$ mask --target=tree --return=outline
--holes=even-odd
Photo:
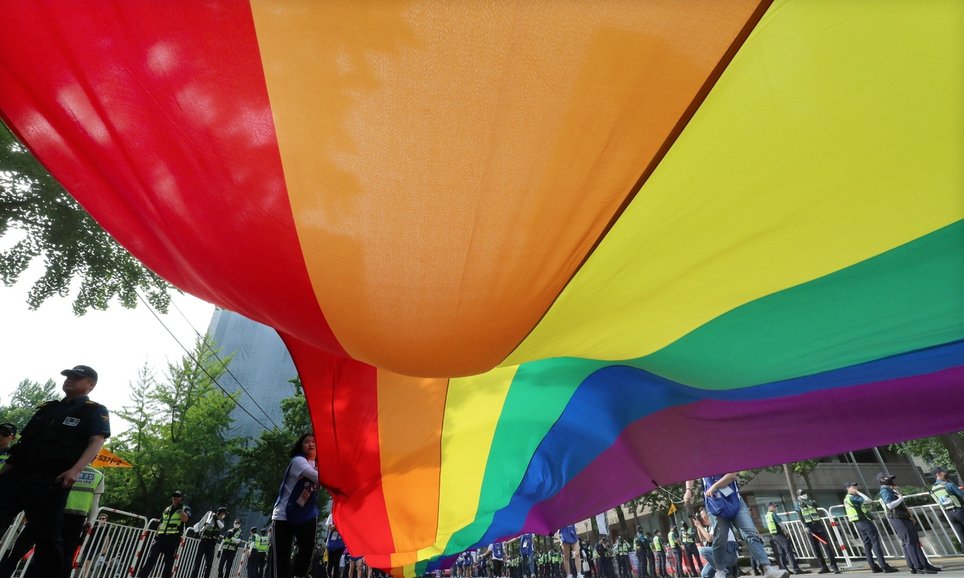
[[[229,507],[236,505],[240,482],[230,471],[231,463],[240,448],[240,440],[229,440],[227,436],[232,421],[230,415],[236,403],[233,396],[225,394],[214,382],[225,372],[229,359],[219,359],[207,339],[199,339],[191,354],[168,366],[166,379],[157,380],[145,366],[141,371],[131,393],[133,404],[116,413],[133,425],[131,429],[111,440],[110,449],[134,465],[129,469],[107,469],[106,490],[103,502],[120,509],[155,517],[169,503],[171,492],[178,489],[188,494],[187,502],[200,513],[223,505]]]
[[[947,467],[952,465],[959,475],[964,475],[964,431],[907,441],[891,445],[890,448],[904,455],[915,455],[920,457],[930,464],[935,466],[939,465]]]
[[[126,308],[136,307],[138,289],[156,309],[166,313],[170,300],[170,285],[145,267],[106,233],[43,167],[6,127],[0,124],[0,238],[13,231],[13,238],[19,238],[11,248],[0,252],[0,279],[8,286],[14,285],[34,259],[42,258],[47,270],[33,285],[26,300],[33,310],[53,295],[66,296],[70,293],[72,279],[80,278],[80,287],[73,304],[74,313],[81,316],[90,309],[105,310],[114,297]]]
[[[42,384],[25,378],[17,386],[11,397],[11,403],[7,406],[0,406],[0,422],[11,422],[19,429],[23,428],[36,411],[37,406],[44,402],[59,398],[56,384],[52,379]]]
[[[264,431],[254,445],[240,450],[240,457],[234,471],[238,479],[243,479],[247,482],[242,491],[242,501],[253,509],[268,514],[273,507],[281,478],[290,460],[289,451],[300,435],[311,430],[311,423],[304,392],[299,378],[290,381],[294,389],[294,395],[282,401],[283,428]],[[328,497],[322,488],[319,502],[324,504]]]

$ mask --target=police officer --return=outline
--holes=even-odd
[[[682,556],[680,540],[676,524],[670,526],[670,530],[666,538],[670,549],[670,554],[672,557],[671,563],[673,567],[674,575],[678,577],[682,575]]]
[[[695,542],[695,533],[692,528],[684,524],[681,531],[681,537],[684,556],[693,576],[699,576],[701,572],[701,567],[699,563],[700,558],[698,549]]]
[[[10,447],[16,436],[17,430],[16,426],[11,423],[7,422],[5,423],[0,423],[0,467],[2,467],[5,463],[9,456]]]
[[[61,530],[63,546],[63,558],[60,577],[67,578],[73,570],[73,560],[89,516],[97,500],[104,490],[103,473],[88,465],[81,473],[70,491],[64,511]],[[0,578],[11,578],[19,561],[35,546],[35,539],[29,522],[20,534],[0,565]]]
[[[263,576],[268,546],[268,540],[267,536],[263,536],[256,526],[250,529],[250,540],[249,544],[250,552],[247,569],[247,574],[248,578],[260,578]],[[334,559],[334,566],[337,570],[340,552]],[[329,556],[329,567],[332,563],[332,559]],[[330,574],[328,578],[333,578]]]
[[[835,553],[825,528],[821,521],[816,502],[808,497],[806,490],[800,488],[798,492],[798,498],[797,503],[799,516],[807,529],[809,538],[816,557],[821,566],[820,574],[830,573],[832,568],[833,573],[837,574],[841,573],[837,564]],[[825,560],[823,551],[827,552]],[[828,568],[828,559],[830,567]]]
[[[960,544],[964,544],[964,494],[959,487],[948,479],[946,470],[940,466],[934,469],[935,482],[930,489],[937,503],[943,507]]]
[[[859,484],[855,481],[847,483],[845,487],[847,494],[844,499],[845,510],[848,518],[854,525],[862,540],[866,559],[869,566],[874,573],[884,572],[893,573],[899,571],[886,563],[880,542],[879,534],[869,515],[873,511],[872,500],[857,489]],[[874,563],[874,555],[878,559],[879,565]]]
[[[224,527],[224,518],[228,515],[227,507],[220,507],[214,512],[207,512],[199,524],[194,527],[200,538],[193,568],[189,576],[196,577],[200,576],[206,578],[210,575],[212,567],[215,550],[221,538],[221,532]]]
[[[90,464],[110,435],[109,416],[106,407],[89,400],[88,395],[97,383],[98,373],[88,366],[79,365],[61,372],[65,377],[62,388],[65,394],[64,399],[42,403],[24,428],[19,442],[10,448],[9,458],[0,470],[0,536],[6,531],[18,513],[23,510],[29,520],[36,543],[35,559],[23,578],[59,576],[64,556],[61,529],[64,509],[69,491],[85,467]]]
[[[83,537],[85,527],[91,518],[91,513],[97,506],[100,497],[104,491],[104,473],[90,466],[86,466],[70,491],[64,512],[62,528],[63,550],[64,555],[61,570],[61,578],[68,578],[72,570],[74,555],[79,544]]]
[[[797,560],[792,546],[782,527],[782,521],[777,511],[777,504],[774,502],[769,502],[766,517],[767,528],[770,534],[771,544],[775,557],[781,568],[786,569],[788,564],[792,567],[795,574],[811,573],[801,569]]]
[[[190,517],[190,508],[183,504],[183,493],[175,490],[172,494],[172,504],[162,512],[159,524],[155,534],[155,539],[151,546],[143,566],[138,574],[139,578],[146,578],[154,569],[158,562],[158,558],[162,559],[163,567],[162,578],[171,578],[173,569],[175,555],[179,545],[184,528]]]
[[[654,576],[665,578],[667,577],[666,556],[660,535],[658,532],[654,531],[651,535],[651,548],[655,556],[656,566],[658,573],[654,573]]]
[[[218,578],[227,578],[230,574],[231,568],[238,550],[242,542],[238,537],[239,529],[236,527],[227,532],[224,537],[222,542],[220,563],[218,569]]]
[[[648,578],[649,573],[646,567],[652,567],[652,563],[648,563],[647,560],[652,560],[652,552],[650,551],[649,540],[641,527],[637,526],[635,538],[635,544],[639,568],[639,578]]]
[[[895,532],[901,539],[905,560],[909,568],[914,569],[919,573],[926,574],[936,573],[939,569],[929,563],[920,546],[920,540],[909,509],[904,502],[904,498],[895,484],[895,476],[886,472],[880,472],[876,478],[881,485],[880,492],[880,498],[886,509],[888,518]]]

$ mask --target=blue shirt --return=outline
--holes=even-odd
[[[532,548],[533,534],[529,533],[521,536],[520,541],[520,554],[524,556],[530,556],[532,553]]]

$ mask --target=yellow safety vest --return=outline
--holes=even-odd
[[[804,522],[811,523],[819,521],[820,517],[818,511],[813,502],[808,500],[808,501],[800,503],[800,515]]]
[[[777,534],[781,533],[779,526],[777,523],[775,518],[776,514],[773,512],[768,511],[766,515],[767,526],[770,534]]]
[[[659,552],[663,550],[660,537],[658,535],[654,535],[652,542],[652,552]]]
[[[160,523],[157,530],[157,535],[179,535],[182,531],[183,522],[180,515],[182,510],[180,509],[174,511],[172,506],[168,506],[162,513]]]
[[[948,491],[946,486],[947,482],[939,481],[932,486],[931,490],[935,499],[943,508],[948,509],[961,508],[962,506],[961,501],[958,496]]]
[[[93,503],[95,492],[102,483],[105,474],[87,465],[81,473],[69,492],[64,513],[83,516],[89,516]]]
[[[871,502],[865,501],[860,504],[860,510],[858,510],[852,502],[853,496],[848,494],[844,500],[845,509],[849,520],[853,522],[869,519],[869,515],[872,510]]]

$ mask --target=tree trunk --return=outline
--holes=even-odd
[[[787,486],[790,493],[790,507],[792,508],[795,502],[797,494],[797,487],[792,475],[790,468],[788,464],[783,464],[783,468],[784,472],[787,482]]]
[[[959,478],[964,475],[964,437],[958,432],[937,436],[947,449],[953,466],[957,473]],[[952,464],[937,464],[947,467]]]
[[[622,505],[618,505],[615,509],[617,515],[620,537],[627,538],[628,527],[622,507]]]

